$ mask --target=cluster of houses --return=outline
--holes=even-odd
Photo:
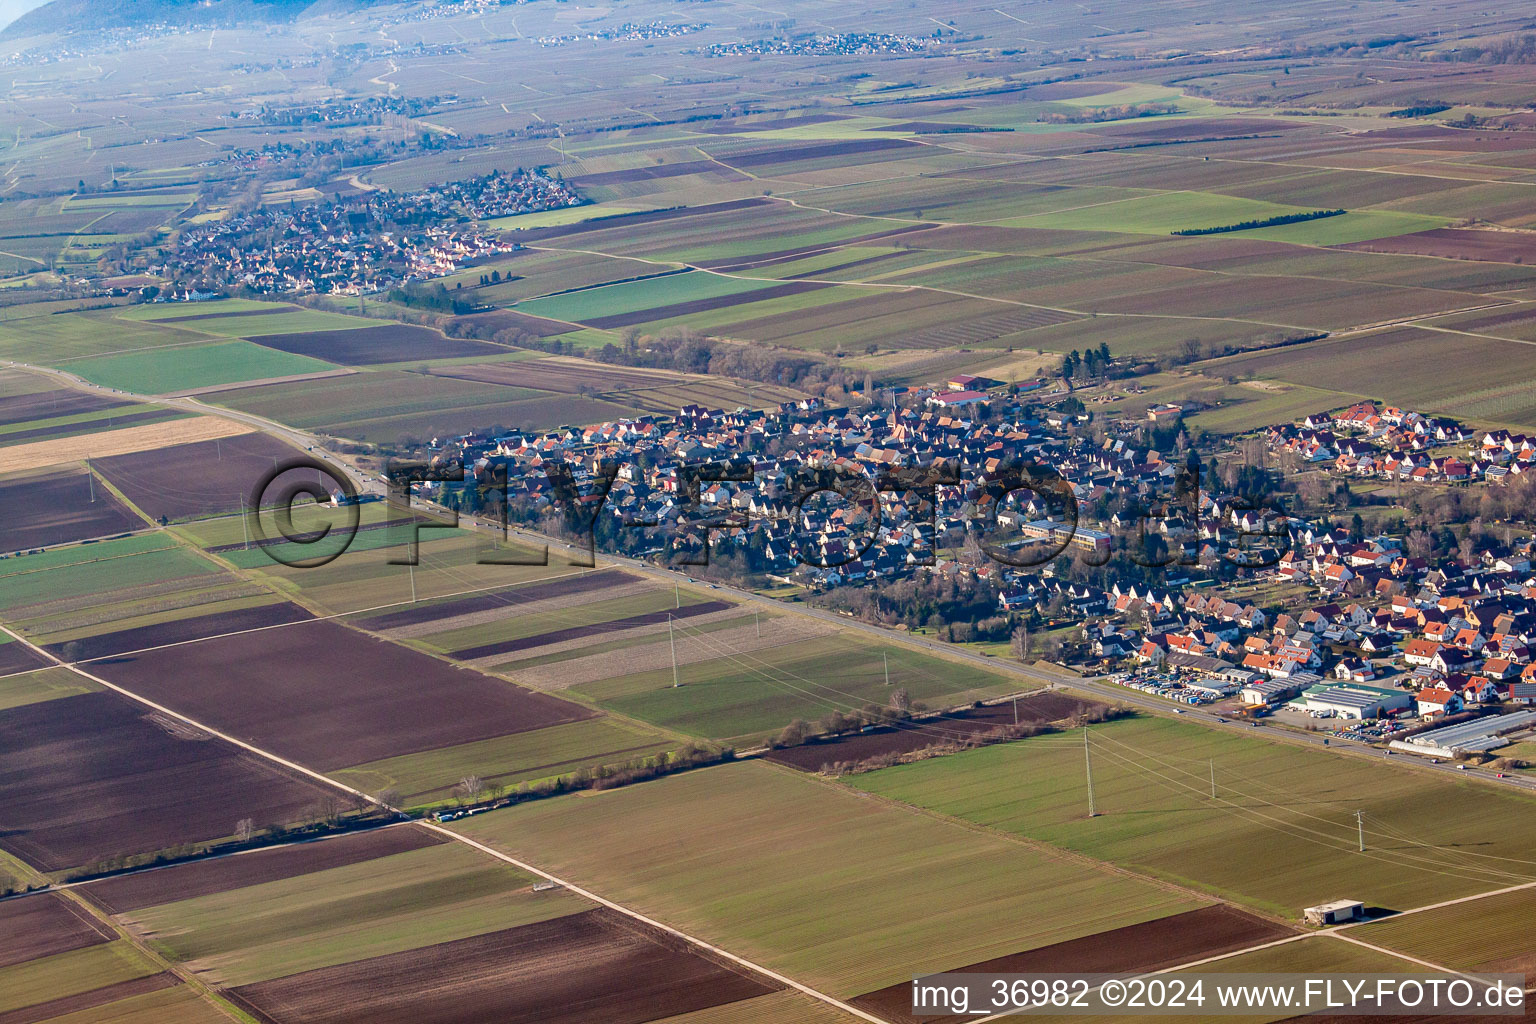
[[[542,36],[534,39],[535,44],[545,47],[561,46],[583,41],[634,41],[682,36],[704,30],[708,25],[701,23],[672,23],[660,21],[653,21],[644,23],[625,23],[609,29],[595,29],[579,33]]]
[[[565,185],[540,174],[490,177],[446,189],[407,193],[377,192],[346,199],[291,206],[269,205],[182,233],[173,254],[149,271],[173,279],[226,288],[242,287],[261,293],[369,294],[408,283],[452,274],[473,260],[516,250],[517,246],[477,227],[458,204],[472,202],[496,209],[512,208],[517,212],[567,206],[578,200]]]
[[[862,585],[929,568],[993,582],[1004,613],[1065,603],[1078,615],[1110,609],[1118,596],[1086,588],[1066,594],[1047,566],[1058,550],[1102,566],[1118,544],[1146,544],[1155,536],[1164,562],[1193,562],[1267,552],[1272,564],[1288,542],[1282,519],[1191,487],[1186,464],[1117,437],[1098,442],[1052,425],[1060,419],[1030,407],[1005,383],[961,374],[938,388],[907,391],[905,404],[871,405],[859,412],[809,399],[764,411],[684,407],[674,419],[647,416],[547,432],[458,438],[449,447],[483,478],[505,464],[509,500],[537,512],[558,500],[547,472],[552,463],[565,466],[582,492],[604,494],[597,515],[610,517],[631,554],[655,553],[670,539],[709,530],[711,553],[743,553],[751,571],[778,575],[815,587]],[[1075,501],[1075,512],[1063,494],[1020,489],[1001,496],[986,484],[1014,466],[1049,466]],[[843,502],[804,500],[806,480],[820,470],[853,482]],[[960,548],[969,535],[995,552],[946,563],[935,555],[936,540]],[[950,466],[957,484],[923,489],[901,473]],[[735,467],[701,479],[699,468],[725,462]],[[980,400],[954,404],[954,395],[980,395]],[[1114,501],[1116,511],[1096,519]],[[883,478],[877,506],[872,497]]]
[[[1284,555],[1282,575],[1315,585],[1323,601],[1301,613],[1267,616],[1260,608],[1231,601],[1205,589],[1178,596],[1147,591],[1136,596],[1145,632],[1134,652],[1138,664],[1188,669],[1206,675],[1255,706],[1294,701],[1325,717],[1372,718],[1403,711],[1431,720],[1488,704],[1536,705],[1536,575],[1531,568],[1531,542],[1504,552],[1486,552],[1468,565],[1451,559],[1439,566],[1405,556],[1391,537],[1352,539],[1335,530],[1315,535],[1295,530],[1295,546]],[[1359,572],[1369,584],[1347,600],[1336,586],[1340,573]]]
[[[1315,414],[1295,424],[1276,425],[1268,430],[1265,440],[1270,448],[1345,475],[1418,483],[1463,483],[1473,481],[1496,481],[1528,471],[1536,461],[1536,439],[1499,429],[1478,434],[1450,419],[1365,402],[1353,406],[1338,415]],[[1465,450],[1452,454],[1444,450],[1454,445]]]
[[[474,219],[489,219],[580,205],[585,200],[561,178],[540,172],[518,170],[508,175],[496,170],[485,176],[438,186],[434,191],[437,196]]]
[[[925,49],[928,41],[922,37],[881,33],[856,32],[789,38],[772,38],[747,42],[717,43],[697,52],[709,57],[745,55],[839,56],[902,53],[919,53]]]

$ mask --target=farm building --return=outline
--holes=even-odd
[[[1412,704],[1411,696],[1405,692],[1383,688],[1354,685],[1348,686],[1316,687],[1305,695],[1305,706],[1308,711],[1332,712],[1336,717],[1351,719],[1372,719],[1380,717],[1385,712],[1406,708]]]
[[[1363,919],[1365,915],[1363,901],[1337,900],[1304,909],[1304,918],[1308,924],[1327,925]]]
[[[1474,720],[1419,733],[1404,740],[1392,741],[1391,748],[1427,756],[1451,757],[1458,753],[1481,753],[1507,745],[1506,734],[1527,728],[1536,727],[1536,710],[1523,710],[1511,714],[1483,716]]]

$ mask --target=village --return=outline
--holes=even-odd
[[[1530,541],[1428,557],[1408,555],[1404,539],[1267,508],[1251,494],[1230,493],[1193,459],[1145,446],[1172,429],[1165,408],[1087,432],[1088,416],[1032,404],[1045,380],[1016,384],[959,374],[932,388],[898,389],[856,411],[809,399],[768,412],[684,407],[674,419],[646,417],[545,433],[459,439],[438,449],[474,467],[460,491],[442,484],[441,498],[457,508],[548,528],[561,523],[558,478],[573,484],[591,518],[563,521],[565,528],[588,529],[600,548],[689,567],[688,572],[803,589],[815,601],[903,629],[926,625],[905,612],[892,582],[918,579],[969,596],[974,622],[927,623],[933,635],[956,642],[1008,642],[1015,657],[1040,657],[1184,704],[1210,705],[1223,713],[1366,741],[1439,758],[1480,757],[1536,731],[1536,714],[1497,714],[1536,705],[1536,582]],[[1448,421],[1364,405],[1300,428],[1358,431],[1385,448],[1472,442],[1483,454],[1477,479],[1491,481],[1529,466],[1529,442],[1499,431],[1474,434]],[[1027,464],[1058,474],[1071,500],[1045,486],[1000,493],[1009,466]],[[825,486],[844,479],[834,503],[807,494],[807,478]],[[911,473],[941,464],[953,470],[919,487]],[[505,465],[505,506],[494,492]]]
[[[255,293],[363,295],[448,275],[476,260],[514,251],[519,247],[471,223],[471,218],[496,217],[579,205],[581,198],[560,180],[535,172],[495,173],[437,189],[399,194],[379,192],[305,205],[265,206],[245,212],[235,212],[204,228],[182,232],[175,252],[149,272],[189,282],[199,290],[231,289]]]

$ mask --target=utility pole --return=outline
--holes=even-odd
[[[411,600],[412,604],[417,603],[417,593],[414,578],[414,563],[407,563],[410,581],[411,593]]]
[[[241,510],[240,515],[244,537],[244,550],[248,551],[250,547],[249,525],[244,504],[243,495],[239,496]]]
[[[1216,801],[1217,795],[1214,768],[1214,757],[1210,761],[1210,785],[1211,799]]]
[[[1091,757],[1089,745],[1089,734],[1086,725],[1083,730],[1086,774],[1089,809],[1089,817],[1098,816],[1095,806],[1091,771]]]
[[[1364,837],[1362,812],[1358,810],[1356,812],[1359,841],[1359,851],[1364,853],[1366,848]]]
[[[760,610],[754,607],[754,619],[756,630],[756,634],[757,638],[761,639]]]
[[[675,639],[675,634],[673,626],[673,618],[669,613],[668,617],[669,633],[669,641],[671,652],[673,675],[673,687],[676,688],[680,686],[676,654]]]
[[[95,499],[94,494],[94,473],[90,464],[88,455],[85,460],[90,490],[90,502],[94,503]]]
[[[680,609],[681,605],[680,600],[680,585],[675,581],[674,587],[675,591],[675,608]]]
[[[1018,719],[1017,695],[1012,700],[1014,725],[1016,726],[1019,724]]]
[[[887,652],[882,651],[882,657],[884,672],[884,679],[887,689],[890,685],[888,659]]]

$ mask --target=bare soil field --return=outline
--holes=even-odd
[[[0,968],[109,941],[117,937],[68,899],[55,893],[40,893],[0,903]]]
[[[469,660],[503,655],[597,635],[609,635],[628,629],[665,623],[669,618],[686,619],[734,608],[731,603],[720,601],[707,601],[679,608],[656,612],[650,612],[595,624],[575,626],[526,637],[475,646],[452,652],[453,658]]]
[[[513,610],[523,607],[525,603],[600,591],[632,582],[638,578],[619,569],[587,573],[430,604],[418,604],[402,610],[369,617],[359,621],[358,626],[377,631],[395,630],[495,610]]]
[[[0,1024],[35,1024],[39,1022],[56,1020],[63,1017],[179,985],[181,981],[171,972],[161,972],[46,1001],[0,1014]]]
[[[271,822],[292,822],[304,816],[324,794],[317,787],[282,774],[225,742],[170,729],[146,715],[142,708],[112,693],[98,692],[45,701],[0,712],[0,846],[42,870],[54,871],[125,853],[137,853],[228,836],[242,817]]]
[[[76,461],[85,456],[105,461],[109,458],[204,442],[212,449],[214,438],[227,438],[251,433],[251,427],[215,416],[199,416],[93,433],[88,438],[72,437],[40,441],[0,448],[0,473],[16,472]]]
[[[465,364],[434,369],[435,375],[494,384],[531,388],[565,394],[576,394],[581,388],[590,387],[605,391],[652,387],[675,383],[689,379],[681,374],[604,366],[559,359],[536,359],[511,363]]]
[[[376,327],[270,335],[250,339],[258,344],[293,354],[309,356],[344,365],[369,365],[421,359],[455,358],[468,356],[504,354],[506,350],[491,344],[466,339],[450,338],[439,332],[425,327],[402,324],[390,324]]]
[[[1088,973],[1142,973],[1296,934],[1294,930],[1225,905],[1216,905],[1050,945],[950,970],[961,972],[995,974],[1073,972]],[[958,1024],[965,1016],[915,1017],[910,1012],[912,997],[910,984],[900,984],[856,997],[852,1004],[898,1024],[928,1021]]]
[[[32,393],[0,397],[0,426],[26,422],[31,420],[78,415],[106,410],[133,404],[114,400],[101,396],[60,388]]]
[[[116,534],[147,526],[143,520],[123,505],[103,486],[96,486],[92,503],[92,482],[83,470],[70,467],[67,471],[29,475],[0,481],[0,505],[6,512],[0,544],[7,551],[49,546]]]
[[[1015,724],[1014,703],[1009,702],[913,722],[907,727],[858,734],[769,752],[764,759],[812,772],[839,762],[855,762],[878,755],[907,753],[985,733]],[[1044,724],[1066,719],[1098,705],[1092,702],[1054,693],[1042,693],[1019,699],[1017,703],[1017,723],[1022,724]]]
[[[1536,261],[1536,232],[1525,232],[1443,228],[1337,246],[1341,249],[1381,253],[1425,255],[1449,259],[1517,263]]]
[[[279,603],[185,618],[77,639],[67,644],[50,644],[47,649],[64,658],[66,645],[73,661],[87,661],[166,645],[177,644],[311,619],[312,614],[300,606],[287,602]]]
[[[108,912],[117,914],[350,865],[440,844],[448,841],[411,824],[350,834],[112,877],[90,883],[79,890]]]
[[[95,663],[92,670],[128,689],[308,766],[329,770],[586,719],[596,714],[582,706],[527,690],[323,619],[277,629],[234,635]]]
[[[854,155],[860,156],[895,150],[915,150],[921,152],[920,144],[898,139],[856,139],[807,145],[780,145],[770,148],[731,153],[724,161],[732,166],[744,169],[762,168],[774,165],[819,160],[827,160]]]
[[[180,443],[170,438],[163,446],[93,461],[93,465],[136,506],[154,519],[177,520],[222,513],[239,509],[243,500],[249,502],[253,487],[277,462],[301,457],[305,453],[265,433],[254,432],[242,427],[243,433],[233,438]]]
[[[766,983],[708,961],[604,908],[543,922],[232,989],[239,1001],[265,1022],[327,1024],[365,1020],[373,1024],[612,1024],[637,1024],[762,995],[777,990]]]
[[[49,663],[21,642],[0,643],[0,676],[44,667]]]
[[[729,169],[709,160],[694,160],[603,172],[587,173],[572,175],[571,180],[579,187],[593,187],[624,184],[704,173],[722,174],[729,180],[742,181],[747,179],[745,175],[735,174]]]
[[[825,114],[804,114],[783,116],[745,122],[735,119],[727,119],[699,129],[708,133],[725,135],[765,131],[804,126],[845,119],[839,115]]]

